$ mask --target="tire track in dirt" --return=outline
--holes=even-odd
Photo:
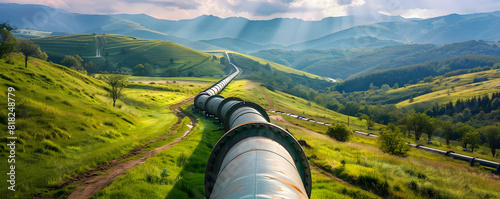
[[[179,107],[193,100],[194,96],[185,99],[178,103],[169,106],[169,108],[178,118],[177,122],[170,127],[169,133],[160,137],[156,138],[136,147],[127,153],[115,159],[100,165],[93,169],[88,170],[73,177],[63,181],[61,185],[52,190],[62,189],[75,182],[81,181],[82,183],[78,184],[73,192],[67,197],[77,199],[88,198],[96,194],[100,190],[108,186],[113,182],[115,178],[121,175],[126,171],[141,164],[154,155],[162,151],[170,148],[181,141],[185,137],[196,127],[197,121],[195,117],[182,111]],[[156,142],[176,133],[176,128],[181,124],[182,120],[186,115],[191,121],[191,126],[182,137],[176,138],[173,142],[150,151],[143,151],[143,149],[152,143]],[[121,161],[133,156],[139,156],[139,159],[134,159],[122,162]],[[36,198],[54,198],[53,196],[51,197],[33,197]]]
[[[265,96],[269,104],[270,105],[266,108],[269,110],[274,110],[274,104],[273,102],[262,87],[260,88],[263,93]]]

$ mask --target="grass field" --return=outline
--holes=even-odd
[[[21,56],[15,54],[0,61],[3,70],[0,74],[0,89],[6,91],[8,87],[14,87],[16,96],[16,124],[19,141],[16,150],[17,191],[13,194],[4,189],[0,191],[1,196],[7,195],[19,198],[29,198],[37,194],[65,197],[72,191],[71,186],[64,189],[50,190],[63,180],[113,159],[150,140],[165,135],[178,118],[170,111],[169,106],[196,94],[218,80],[217,78],[187,78],[130,77],[131,81],[114,109],[106,89],[107,85],[101,81],[84,75],[62,66],[34,59],[30,60],[28,68],[24,68]],[[276,120],[270,121],[287,129],[298,139],[305,140],[313,148],[305,150],[312,168],[313,191],[312,198],[500,198],[500,178],[490,173],[490,169],[476,166],[471,168],[467,163],[429,152],[412,149],[409,157],[403,158],[382,153],[378,148],[376,139],[363,136],[353,136],[348,143],[337,142],[324,134],[328,127],[281,115],[287,123]],[[193,131],[180,142],[148,159],[143,164],[129,170],[119,177],[108,187],[101,190],[94,198],[204,198],[204,176],[206,164],[212,148],[224,132],[208,118],[198,115],[199,120]],[[303,116],[331,124],[347,123],[347,116],[332,111],[301,98],[278,91],[271,91],[257,83],[246,80],[235,80],[220,94],[225,97],[239,97],[266,107]],[[148,146],[148,150],[168,144],[181,137],[189,127],[190,120],[185,116],[173,135]],[[377,124],[374,131],[366,131],[365,121],[350,116],[350,128],[375,133],[383,126]],[[484,147],[475,152],[464,154],[491,160],[497,160],[486,156]],[[6,110],[1,110],[0,127],[6,129]],[[447,150],[455,148],[456,142],[450,149],[442,145],[443,140],[435,139],[435,147]],[[6,158],[8,151],[5,145],[1,145],[1,157]],[[192,104],[185,104],[180,107],[190,113]],[[6,92],[0,92],[0,97],[6,99]],[[302,130],[298,127],[304,127],[317,133]],[[1,181],[0,186],[6,187],[6,181]],[[6,101],[2,101],[0,107],[6,107]],[[0,172],[7,172],[6,167],[1,167]],[[461,82],[452,80],[448,84]]]
[[[442,104],[452,101],[453,103],[458,99],[465,99],[480,95],[489,94],[500,91],[500,69],[494,69],[496,70],[491,70],[443,78],[439,78],[429,83],[422,83],[409,86],[407,87],[432,86],[434,92],[419,96],[414,98],[414,102],[410,104],[408,99],[395,105],[399,108],[420,103],[436,102]],[[475,83],[472,82],[477,78],[486,78],[487,81]],[[408,88],[400,88],[387,92],[396,92],[403,91]]]
[[[376,139],[363,136],[354,136],[350,142],[345,143],[337,142],[322,135],[307,133],[294,126],[301,126],[323,134],[327,131],[327,127],[279,114],[292,126],[276,120],[271,121],[290,130],[297,139],[306,140],[313,149],[306,149],[310,164],[314,165],[317,172],[313,172],[313,189],[312,198],[330,198],[334,197],[343,198],[477,198],[495,198],[500,197],[499,177],[491,174],[491,169],[480,167],[470,167],[467,163],[425,151],[412,149],[408,158],[402,158],[382,153],[378,148]],[[320,107],[303,99],[279,92],[273,92],[263,88],[275,105],[274,109],[305,116],[319,121],[332,123],[347,122],[347,116]],[[226,97],[235,96],[258,103],[265,108],[269,105],[258,84],[245,80],[238,80],[231,84],[221,94]],[[351,117],[351,129],[367,132],[378,133],[366,130],[365,121]],[[483,158],[498,162],[499,160],[478,152],[472,154],[466,151],[465,155]],[[327,175],[320,174],[326,172],[346,182],[333,179]],[[441,145],[439,141],[433,140],[437,146]],[[459,145],[459,143],[452,143],[452,148]],[[382,128],[378,124],[375,129]],[[456,187],[462,187],[458,191]],[[483,148],[483,153],[487,150]],[[340,164],[344,161],[345,165]]]
[[[29,60],[29,67],[25,69],[21,56],[15,54],[0,60],[0,66],[2,70],[0,77],[0,88],[7,92],[7,87],[14,87],[16,96],[16,131],[18,138],[16,148],[16,193],[11,193],[6,189],[0,190],[0,195],[4,196],[8,195],[18,198],[25,198],[38,193],[44,193],[55,194],[47,191],[52,187],[57,186],[62,180],[113,159],[152,139],[168,133],[169,127],[177,120],[174,114],[169,110],[168,105],[176,103],[199,92],[211,82],[198,81],[196,85],[180,81],[174,84],[158,83],[153,84],[131,83],[124,89],[123,96],[117,102],[117,107],[112,107],[112,103],[106,90],[107,84],[62,66],[35,59]],[[6,129],[6,110],[2,109],[0,127]],[[1,145],[1,155],[5,160],[9,151],[6,145]],[[69,190],[57,190],[57,194],[64,195]],[[7,107],[6,100],[0,102],[0,106]],[[1,172],[7,173],[7,166],[0,168]],[[6,92],[0,92],[1,98],[6,99]],[[1,181],[0,186],[7,187],[6,181]],[[6,140],[4,135],[1,140]]]
[[[34,39],[34,42],[40,46],[42,51],[44,51],[48,54],[51,61],[58,63],[63,59],[65,55],[71,55],[78,54],[87,62],[91,61],[102,69],[108,62],[111,67],[129,71],[138,64],[149,63],[155,67],[155,76],[187,76],[191,71],[193,76],[223,75],[224,66],[220,65],[218,61],[214,60],[209,54],[201,52],[167,41],[148,40],[125,36],[117,35],[92,35],[71,35],[47,37]],[[100,57],[95,56],[98,48],[100,51]],[[173,58],[173,63],[169,60]]]
[[[208,51],[208,53],[216,54],[226,52],[235,54],[243,56],[247,58],[265,65],[265,64],[269,63],[271,67],[275,69],[283,72],[290,73],[298,75],[303,75],[313,79],[317,78],[318,79],[322,79],[321,77],[310,73],[299,70],[282,65],[268,60],[266,60],[256,57],[245,54],[237,53],[239,52],[225,51]]]
[[[378,148],[376,139],[363,136],[353,136],[349,142],[344,143],[335,141],[325,135],[326,127],[308,122],[303,122],[294,118],[280,114],[288,123],[272,120],[272,122],[290,130],[293,135],[298,139],[306,140],[313,149],[305,149],[312,168],[313,187],[312,198],[495,198],[500,197],[500,184],[498,176],[490,174],[490,170],[485,168],[471,167],[466,163],[443,156],[420,150],[412,149],[408,158],[402,158],[382,153]],[[204,198],[203,179],[206,162],[211,149],[217,140],[224,133],[203,116],[197,115],[200,119],[195,131],[183,142],[151,159],[117,179],[111,186],[99,192],[96,198],[136,197],[165,198]],[[264,107],[270,106],[262,90],[270,97],[276,109],[298,114],[302,112],[306,117],[313,118],[319,121],[335,123],[346,120],[346,116],[323,109],[313,103],[309,106],[307,101],[281,92],[274,92],[261,88],[259,84],[246,80],[235,80],[220,94],[226,97],[234,96],[257,103]],[[364,122],[352,117],[351,129],[364,129]],[[305,127],[320,133],[314,134],[301,130],[297,126]],[[162,177],[161,173],[167,168],[168,176]]]

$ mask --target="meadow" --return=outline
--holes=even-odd
[[[493,69],[490,70],[448,77],[440,77],[436,78],[431,82],[425,83],[423,82],[416,84],[388,91],[388,94],[392,93],[403,92],[408,89],[428,86],[432,87],[433,92],[414,97],[414,102],[410,104],[409,99],[398,103],[395,105],[399,108],[422,103],[434,103],[443,104],[451,101],[455,103],[457,99],[465,99],[479,96],[480,95],[491,94],[500,91],[500,69]],[[474,83],[474,79],[484,79],[484,81]]]
[[[63,196],[69,193],[69,189],[59,189],[59,184],[63,180],[116,158],[138,146],[167,133],[169,129],[177,120],[175,115],[170,111],[169,106],[194,95],[206,87],[212,81],[197,81],[196,85],[191,82],[147,83],[130,82],[124,90],[123,95],[117,102],[117,106],[113,107],[106,83],[79,73],[66,67],[36,59],[30,59],[28,68],[24,69],[24,64],[20,55],[14,54],[0,60],[0,66],[3,70],[0,76],[0,88],[6,91],[8,87],[15,87],[16,111],[17,156],[16,160],[17,184],[16,192],[12,194],[6,189],[0,190],[0,195],[10,195],[17,198],[24,198],[35,195],[50,195]],[[2,109],[1,128],[6,128],[6,110]],[[6,145],[1,145],[1,155],[5,160],[9,151]],[[0,96],[5,100],[7,92],[1,92]],[[0,102],[0,106],[7,107],[6,100]],[[1,171],[7,173],[7,167],[2,166]],[[6,181],[1,181],[2,188],[7,186]]]
[[[224,74],[224,67],[218,61],[213,59],[209,54],[201,52],[167,41],[149,40],[126,36],[108,34],[100,35],[69,35],[37,38],[32,40],[40,46],[42,51],[46,52],[52,62],[59,63],[63,59],[65,55],[73,55],[78,54],[86,62],[90,61],[94,64],[100,67],[102,71],[107,71],[120,70],[131,71],[136,65],[148,63],[154,66],[154,76],[188,76],[189,73],[192,76],[209,76],[214,75],[218,76]],[[96,56],[98,48],[100,52],[100,56]]]
[[[172,128],[177,118],[169,107],[195,95],[215,82],[218,78],[196,78],[130,77],[130,81],[116,107],[112,107],[106,83],[79,73],[66,67],[36,59],[31,59],[28,68],[24,68],[21,56],[14,54],[0,60],[0,66],[4,69],[0,76],[1,89],[16,88],[17,110],[16,125],[19,138],[17,179],[18,190],[13,194],[3,189],[0,194],[21,198],[40,196],[67,197],[79,183],[78,181],[65,187],[58,186],[64,180],[121,156],[136,147],[175,130],[170,136],[148,145],[142,150],[152,150],[172,143],[178,139],[182,139],[171,147],[156,154],[138,166],[131,169],[115,179],[109,186],[99,191],[93,198],[204,198],[204,173],[209,154],[217,141],[225,132],[211,119],[192,112],[192,102],[178,106],[187,114],[197,118],[196,127],[186,136],[192,122],[188,117],[181,118],[179,126]],[[338,142],[326,135],[327,127],[279,114],[268,113],[275,118],[271,122],[286,128],[298,139],[304,140],[312,147],[305,149],[312,171],[313,187],[312,198],[500,198],[500,178],[484,167],[471,167],[467,163],[429,152],[412,149],[409,156],[405,158],[385,154],[378,149],[378,144],[375,138],[353,135],[349,142]],[[278,110],[332,124],[348,122],[348,116],[324,108],[313,102],[275,90],[269,90],[258,83],[243,79],[236,79],[220,94],[225,97],[237,97],[254,102],[269,110]],[[377,124],[373,131],[366,130],[366,121],[355,117],[349,117],[349,126],[353,130],[376,133],[385,126]],[[465,154],[496,161],[500,160],[484,155],[486,149],[482,148],[474,153]],[[435,147],[445,149],[440,138],[435,138]],[[1,156],[6,158],[8,150],[2,145]],[[1,118],[0,128],[6,128],[6,118]],[[121,161],[139,158],[135,155]],[[1,92],[0,96],[6,99],[6,92]],[[452,142],[452,148],[458,146],[457,142]],[[6,172],[6,167],[2,167],[0,172]],[[0,102],[0,106],[6,106],[6,102]],[[6,110],[2,110],[2,115],[6,115]]]

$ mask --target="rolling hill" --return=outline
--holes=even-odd
[[[500,56],[484,55],[473,55],[469,54],[441,61],[430,61],[418,64],[396,68],[383,70],[357,77],[351,78],[337,84],[336,88],[339,92],[343,91],[347,92],[362,91],[370,90],[370,86],[374,86],[381,87],[383,84],[387,84],[391,86],[397,83],[399,85],[414,84],[430,76],[434,77],[448,74],[452,75],[457,72],[466,73],[470,70],[475,68],[490,67],[500,64]]]
[[[320,38],[305,42],[299,42],[291,47],[304,49],[318,46],[322,48],[335,47],[335,41],[339,41],[351,38],[368,37],[374,37],[382,40],[386,40],[403,43],[418,43],[423,44],[427,43],[440,44],[444,44],[468,41],[469,40],[477,40],[496,41],[500,40],[500,12],[493,12],[489,13],[483,13],[464,15],[453,14],[424,20],[418,20],[403,22],[384,22],[373,24],[357,26],[330,34]],[[323,45],[330,43],[332,45]]]
[[[224,66],[221,65],[208,54],[190,49],[172,42],[140,39],[128,36],[112,35],[88,35],[70,35],[47,37],[34,39],[34,42],[40,46],[42,51],[44,51],[48,54],[51,61],[58,63],[63,59],[65,55],[72,55],[77,54],[83,58],[84,62],[92,62],[99,67],[103,71],[114,71],[118,70],[131,71],[132,68],[139,64],[149,63],[155,67],[154,75],[159,76],[187,76],[190,74],[195,76],[210,75],[224,75]],[[96,55],[99,48],[100,57]],[[169,60],[173,58],[173,63]]]
[[[453,76],[436,78],[434,81],[426,83],[421,83],[413,85],[407,87],[408,90],[417,87],[432,86],[432,92],[422,95],[414,97],[414,102],[410,103],[407,99],[396,104],[397,107],[402,108],[400,107],[414,106],[418,104],[425,103],[429,104],[436,103],[441,105],[452,101],[453,103],[457,101],[457,99],[465,99],[487,94],[495,93],[500,91],[500,72],[500,69],[490,70]],[[388,93],[399,92],[406,88],[401,88],[399,89],[392,90]],[[478,83],[474,81],[480,80]]]
[[[291,67],[319,75],[333,78],[346,79],[353,78],[372,73],[377,71],[421,63],[434,60],[440,61],[458,56],[470,54],[487,55],[500,55],[500,49],[497,43],[493,42],[477,41],[468,41],[466,42],[456,43],[439,46],[431,44],[420,44],[389,46],[378,48],[352,49],[336,49],[320,50],[314,49],[298,51],[278,50],[268,50],[251,53],[251,55],[266,59]]]

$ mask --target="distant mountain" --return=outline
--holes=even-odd
[[[144,14],[93,15],[72,13],[62,10],[41,5],[9,4],[0,4],[0,21],[7,21],[18,28],[22,28],[55,32],[60,35],[65,33],[70,34],[105,33],[120,34],[149,39],[159,39],[173,41],[177,43],[186,43],[190,41],[209,40],[223,38],[232,38],[249,42],[264,46],[272,44],[283,45],[289,45],[314,39],[342,30],[356,26],[381,22],[407,21],[409,20],[398,16],[377,15],[334,17],[325,18],[319,21],[305,21],[300,19],[280,18],[269,20],[251,20],[240,17],[231,17],[223,19],[212,15],[203,15],[194,19],[178,20],[179,21],[157,19]]]
[[[300,51],[278,50],[269,50],[252,53],[251,55],[265,59],[314,74],[334,78],[347,79],[382,70],[411,65],[434,60],[438,61],[468,54],[489,55],[493,55],[500,56],[500,49],[497,43],[478,41],[463,42],[439,46],[431,44],[419,44],[392,46],[372,49],[352,49],[304,50]]]
[[[365,91],[370,89],[370,85],[381,87],[384,83],[392,86],[397,83],[398,85],[402,86],[406,84],[415,84],[427,77],[434,76],[432,77],[448,74],[450,76],[463,74],[475,68],[479,71],[485,70],[489,70],[489,67],[481,68],[487,66],[491,67],[500,62],[500,56],[486,55],[472,55],[464,55],[440,61],[429,61],[413,65],[379,71],[365,75],[346,80],[337,84],[335,87],[337,91],[342,92]]]
[[[243,40],[231,38],[219,38],[221,39],[203,40],[198,41],[204,43],[205,43],[225,49],[233,51],[245,53],[258,51],[261,50],[279,48],[285,48],[284,46],[276,45],[261,45],[250,42]]]
[[[27,29],[48,31],[56,33],[53,35],[78,34],[103,33],[124,35],[143,38],[170,41],[177,43],[185,43],[189,41],[184,39],[154,30],[149,29],[136,22],[131,21],[115,17],[111,15],[92,15],[71,13],[60,9],[56,9],[41,5],[19,4],[7,3],[9,4],[0,4],[0,21],[9,23],[15,27]]]
[[[393,40],[389,40],[381,39],[371,36],[362,36],[360,37],[347,37],[336,40],[333,38],[322,38],[302,43],[289,46],[285,49],[299,50],[304,49],[322,49],[343,48],[351,48],[374,47],[380,47],[400,45],[404,44]]]
[[[474,40],[496,41],[500,40],[500,12],[483,13],[463,15],[453,14],[424,20],[416,19],[407,19],[397,16],[389,16],[380,14],[360,16],[330,17],[317,21],[306,21],[294,18],[279,18],[268,20],[251,20],[240,17],[221,18],[210,15],[203,15],[193,19],[177,20],[167,20],[159,19],[143,14],[90,15],[73,13],[40,5],[25,5],[9,3],[0,5],[0,22],[7,21],[16,27],[21,28],[53,32],[54,35],[75,34],[104,33],[125,35],[139,38],[170,41],[199,50],[232,50],[245,53],[273,48],[299,50],[313,48],[320,49],[343,48],[379,47],[407,44],[444,44]]]
[[[294,43],[303,42],[320,37],[348,28],[361,25],[392,21],[407,21],[409,20],[398,16],[388,16],[380,14],[376,16],[357,16],[331,17],[325,18],[319,21],[305,21],[300,19],[280,18],[269,20],[251,20],[240,17],[231,17],[223,19],[212,15],[203,15],[194,19],[174,21],[157,19],[144,15],[116,15],[116,17],[136,22],[150,28],[158,31],[192,40],[207,40],[219,38],[233,38],[250,42],[261,45],[273,44],[284,45],[289,45]]]
[[[453,14],[424,20],[409,21],[403,22],[385,22],[374,24],[358,26],[330,34],[320,38],[305,42],[299,42],[289,47],[293,49],[322,48],[322,49],[338,47],[336,41],[340,41],[354,38],[373,37],[382,40],[404,43],[423,43],[444,44],[462,42],[470,40],[500,41],[500,11],[498,12],[484,13],[464,15]],[[363,43],[359,43],[359,47],[363,47]]]

